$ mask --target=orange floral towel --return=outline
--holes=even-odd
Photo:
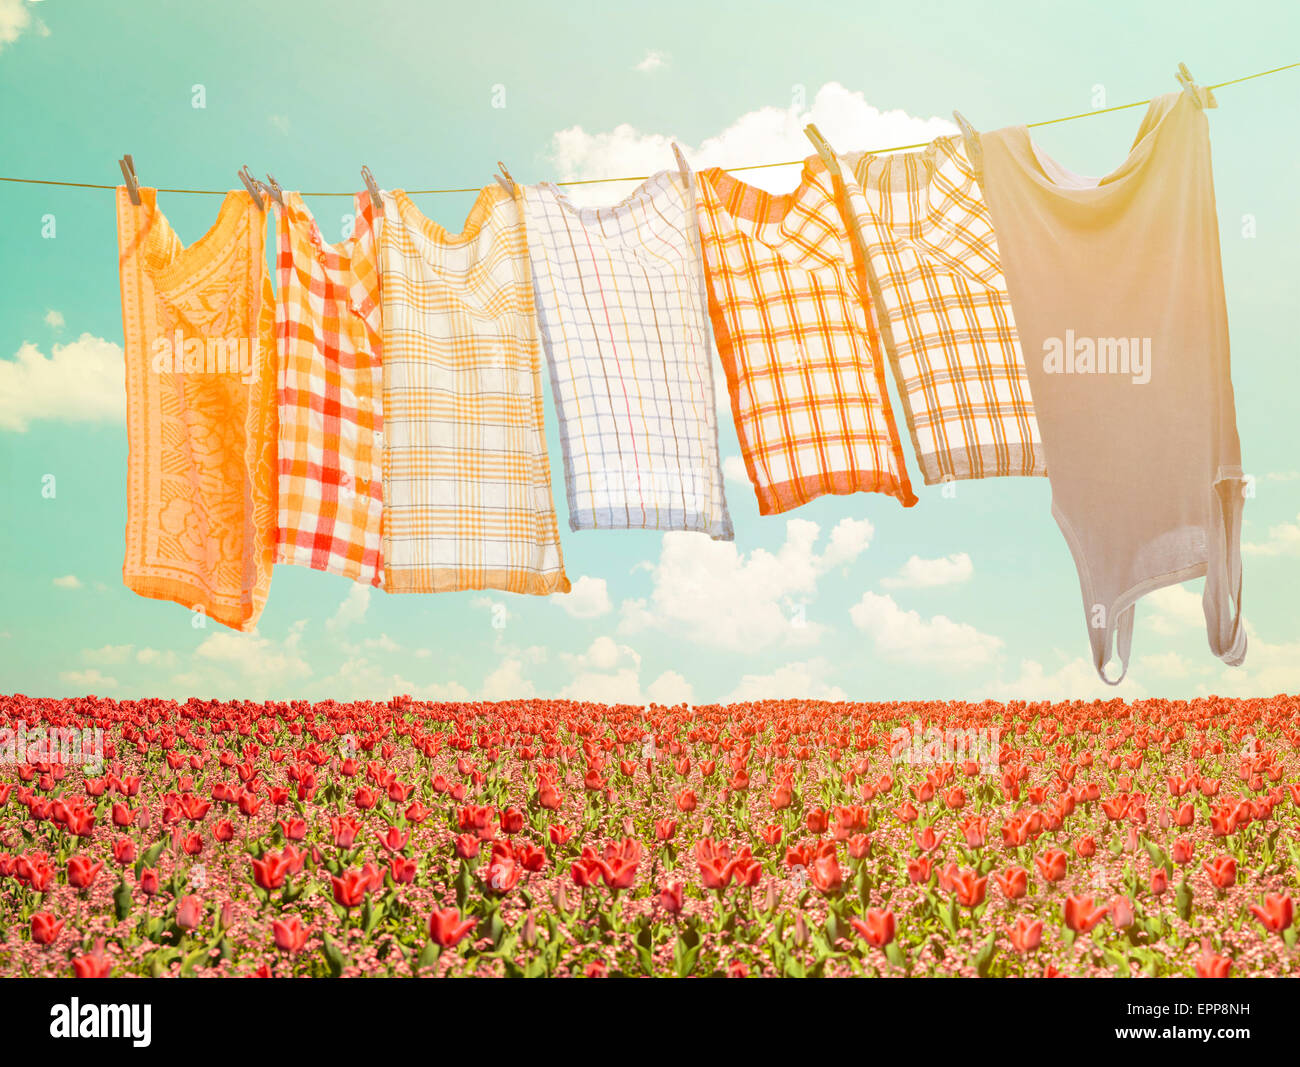
[[[117,189],[119,256],[124,331],[129,455],[124,584],[142,596],[174,601],[238,630],[254,628],[269,590],[276,525],[275,463],[277,424],[275,393],[274,301],[265,259],[265,218],[245,191],[227,193],[213,228],[186,249],[156,205],[156,189],[140,188],[141,205],[133,205],[124,186]]]

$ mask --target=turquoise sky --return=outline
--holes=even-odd
[[[184,608],[134,597],[121,585],[126,463],[114,209],[109,191],[0,183],[0,508],[0,692],[110,696],[385,697],[396,692],[465,699],[568,695],[603,700],[706,701],[791,696],[873,699],[1258,694],[1300,690],[1300,432],[1296,431],[1300,141],[1280,128],[1300,104],[1300,69],[1222,89],[1211,123],[1239,428],[1256,495],[1246,506],[1245,605],[1253,642],[1244,668],[1223,668],[1207,650],[1197,582],[1139,603],[1130,681],[1105,692],[1091,671],[1075,568],[1050,514],[1046,481],[961,482],[953,500],[919,486],[915,509],[876,494],[822,499],[786,516],[760,517],[747,482],[727,481],[736,545],[714,546],[701,536],[568,531],[553,408],[546,398],[553,484],[573,596],[545,599],[491,593],[392,597],[305,568],[279,567],[256,635],[193,628]],[[960,111],[984,129],[1140,100],[1172,89],[1179,60],[1208,84],[1300,60],[1300,10],[1295,3],[1119,3],[873,4],[860,2],[591,4],[370,2],[346,14],[303,0],[214,4],[0,0],[0,175],[106,183],[118,180],[117,157],[131,151],[144,185],[227,189],[241,165],[274,173],[287,189],[354,190],[365,162],[386,188],[484,185],[501,158],[521,182],[569,177],[574,168],[638,164],[658,133],[696,150],[720,135],[734,165],[776,158],[742,118],[797,110],[800,94],[840,149],[879,147],[881,132]],[[1139,108],[1037,130],[1043,148],[1077,172],[1105,173],[1122,159],[1143,112]],[[211,225],[220,198],[161,194],[159,204],[187,243]],[[418,197],[430,218],[459,230],[472,195]],[[348,201],[313,198],[308,202],[333,237]],[[853,125],[865,107],[907,115]],[[729,418],[722,421],[723,456],[739,455]]]

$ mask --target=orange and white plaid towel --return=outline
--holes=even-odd
[[[960,137],[942,137],[920,152],[881,156],[862,153],[840,156],[846,170],[848,216],[855,222],[876,303],[877,319],[894,373],[925,484],[984,477],[1045,475],[1047,471],[1024,364],[989,211]]]
[[[540,352],[521,203],[494,184],[482,189],[461,234],[452,234],[423,216],[403,192],[385,193],[380,245],[384,328],[384,582],[389,592],[430,592],[491,588],[534,595],[568,591],[552,494],[544,425]]]
[[[124,584],[142,596],[173,601],[238,630],[254,628],[269,591],[276,524],[276,437],[274,299],[265,260],[265,217],[245,191],[227,193],[214,226],[194,244],[185,248],[157,206],[155,189],[140,188],[141,205],[133,205],[124,185],[116,193],[124,338],[129,456]]]
[[[375,215],[368,193],[357,194],[353,235],[340,245],[327,244],[298,193],[285,192],[283,210],[277,211],[277,275],[279,288],[276,323],[279,346],[279,517],[276,550],[277,563],[295,563],[378,586],[382,584],[382,322]]]
[[[806,160],[800,185],[792,194],[776,196],[744,184],[716,167],[698,173],[699,214],[715,337],[727,379],[738,438],[762,515],[787,511],[824,494],[869,491],[896,496],[906,507],[915,503],[886,390],[879,342],[832,176],[818,156]]]

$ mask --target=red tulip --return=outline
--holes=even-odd
[[[1113,925],[1118,930],[1125,929],[1133,925],[1135,918],[1135,911],[1133,903],[1127,896],[1116,896],[1112,902],[1109,909]]]
[[[69,886],[80,889],[86,889],[92,886],[103,867],[103,861],[93,863],[89,860],[80,856],[74,856],[69,859],[67,871]]]
[[[1236,860],[1226,855],[1221,855],[1203,864],[1203,868],[1214,886],[1220,890],[1226,890],[1234,885],[1236,881]]]
[[[111,974],[112,966],[111,961],[103,955],[103,939],[100,939],[92,953],[72,958],[74,977],[85,979],[97,979],[108,978]]]
[[[975,908],[985,900],[987,877],[978,877],[975,870],[962,870],[955,879],[954,890],[955,895],[961,905],[970,908]]]
[[[1027,892],[1028,873],[1023,867],[1013,866],[1002,872],[994,872],[993,878],[1006,899],[1013,900],[1024,897]]]
[[[1262,905],[1250,904],[1250,911],[1265,927],[1269,932],[1280,933],[1292,925],[1294,913],[1293,899],[1287,893],[1267,893]]]
[[[1025,954],[1038,947],[1041,942],[1043,924],[1041,920],[1031,920],[1024,916],[1020,916],[1013,927],[1007,931],[1013,946],[1018,953]]]
[[[1088,933],[1107,915],[1107,907],[1095,908],[1093,898],[1069,895],[1064,904],[1064,920],[1069,929],[1076,933]]]
[[[1196,959],[1194,965],[1195,973],[1202,978],[1228,978],[1231,970],[1232,961],[1229,957],[1213,953],[1207,940],[1203,945],[1201,954]]]
[[[183,896],[178,900],[175,916],[177,925],[183,930],[191,930],[197,927],[202,918],[203,906],[199,897],[191,894]]]
[[[1063,879],[1067,872],[1067,855],[1064,851],[1054,848],[1048,848],[1040,855],[1035,858],[1035,863],[1039,873],[1046,881],[1055,883]]]
[[[274,942],[279,949],[292,954],[296,954],[304,947],[309,935],[309,930],[303,926],[300,919],[295,915],[283,920],[276,919],[271,922]]]
[[[330,881],[335,902],[347,909],[360,906],[371,887],[371,878],[368,872],[351,869],[344,872],[342,877],[332,876]]]
[[[824,895],[833,895],[841,891],[843,884],[843,873],[833,851],[819,855],[815,858],[812,865],[810,874],[811,880],[815,888]]]
[[[56,920],[53,915],[45,912],[37,912],[31,915],[30,926],[32,940],[37,944],[46,945],[53,943],[58,937],[64,926],[64,920]]]
[[[896,923],[894,912],[888,909],[870,908],[865,913],[864,919],[851,918],[850,923],[853,929],[873,948],[883,948],[895,939]]]
[[[476,927],[476,922],[472,919],[462,920],[457,909],[453,908],[432,911],[429,923],[429,935],[433,942],[441,948],[453,948]]]
[[[658,899],[661,906],[671,914],[675,915],[681,912],[684,905],[684,883],[679,879],[670,879],[660,889]]]
[[[516,863],[512,852],[504,844],[497,844],[494,848],[483,875],[486,890],[495,895],[505,895],[515,888],[522,874],[522,868]]]
[[[290,864],[283,856],[269,850],[261,859],[254,858],[251,862],[254,873],[254,879],[257,885],[264,890],[270,891],[282,887],[289,872]]]

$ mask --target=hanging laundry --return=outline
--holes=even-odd
[[[734,539],[719,460],[707,303],[695,210],[693,179],[666,171],[651,178],[617,206],[579,209],[553,184],[525,189],[524,200],[539,327],[548,361],[564,456],[571,529],[638,528],[699,531],[721,540]]]
[[[351,238],[337,245],[326,243],[299,194],[285,192],[283,209],[277,211],[278,253],[277,262],[278,299],[276,325],[279,350],[278,393],[279,414],[277,563],[296,563],[379,587],[383,581],[382,542],[383,493],[382,316],[375,211],[368,192],[355,195],[355,221]]]
[[[699,219],[710,291],[710,308],[718,350],[725,370],[738,439],[762,514],[785,512],[826,493],[879,492],[897,497],[906,507],[915,503],[885,386],[878,336],[860,273],[855,269],[850,234],[837,200],[837,180],[817,156],[806,159],[801,181],[793,193],[779,197],[749,186],[716,167],[698,173]]]
[[[540,357],[522,210],[518,200],[494,185],[482,189],[461,234],[452,234],[423,216],[403,192],[385,193],[380,242],[384,332],[383,401],[385,428],[383,545],[386,589],[390,592],[431,592],[491,588],[534,595],[568,591],[552,495],[544,426]]]
[[[919,152],[881,156],[854,152],[840,157],[851,176],[846,178],[849,217],[855,222],[884,346],[891,365],[925,484],[986,477],[1047,474],[1024,365],[989,212],[961,138],[943,136]]]
[[[1035,146],[1023,126],[981,135],[983,178],[1018,324],[1050,474],[1054,513],[1078,569],[1095,668],[1104,680],[1114,637],[1124,677],[1129,661],[1136,600],[1157,589],[1205,575],[1203,605],[1211,650],[1230,665],[1243,662],[1247,640],[1241,616],[1240,532],[1245,491],[1229,365],[1229,344],[1207,121],[1197,97],[1186,91],[1152,100],[1126,161],[1102,179],[1073,174]]]
[[[254,628],[269,590],[276,522],[275,304],[265,260],[265,217],[245,191],[227,193],[213,228],[186,249],[156,204],[156,189],[139,188],[141,204],[132,205],[126,186],[118,186],[116,197],[125,354],[129,459],[124,583],[141,596],[174,601],[237,630]]]

